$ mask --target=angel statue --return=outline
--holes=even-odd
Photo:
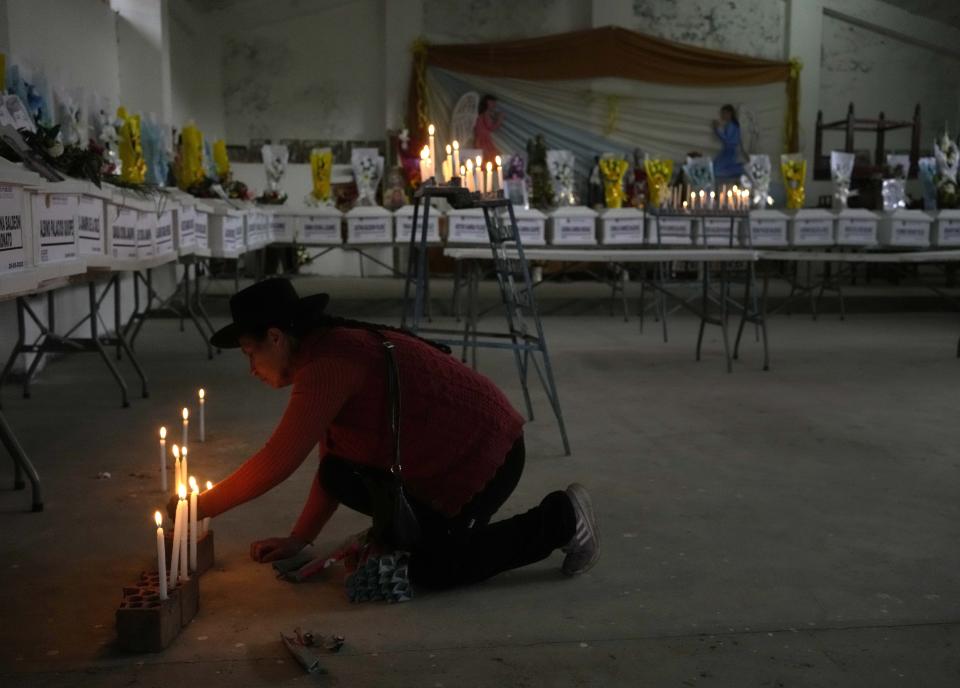
[[[261,149],[261,153],[269,190],[276,193],[280,193],[280,182],[285,174],[289,158],[289,150],[286,145],[274,144],[264,144]]]

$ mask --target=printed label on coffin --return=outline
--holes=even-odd
[[[38,258],[39,265],[71,260],[77,257],[76,226],[76,217],[77,199],[76,195],[60,194],[40,194],[33,197],[33,208],[35,221],[39,229]]]

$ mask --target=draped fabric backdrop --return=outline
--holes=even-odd
[[[693,149],[712,156],[720,147],[709,126],[721,104],[730,103],[739,108],[744,147],[748,153],[776,154],[797,149],[798,63],[769,61],[687,46],[612,27],[530,39],[486,44],[432,46],[421,43],[416,46],[408,104],[408,125],[415,141],[423,139],[428,121],[437,125],[440,142],[450,142],[450,117],[459,97],[469,91],[497,96],[504,115],[502,127],[493,137],[503,152],[523,152],[528,139],[543,133],[549,148],[568,149],[576,154],[578,171],[582,177],[598,153],[609,152],[627,155],[638,149],[652,156],[666,156],[680,161]]]

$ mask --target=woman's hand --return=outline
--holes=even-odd
[[[270,538],[252,542],[250,549],[250,555],[253,560],[262,563],[266,563],[289,558],[297,554],[308,544],[293,536],[278,538]]]

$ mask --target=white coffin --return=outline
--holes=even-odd
[[[32,212],[34,265],[38,267],[52,264],[74,262],[78,260],[76,229],[76,217],[78,198],[75,193],[57,193],[47,190],[48,186],[36,190],[32,197]]]
[[[187,255],[193,252],[197,247],[195,229],[197,214],[195,207],[191,205],[182,205],[174,210],[174,245],[176,250],[182,255]]]
[[[597,245],[596,228],[596,211],[584,206],[570,206],[555,209],[549,213],[550,227],[550,244],[555,245]]]
[[[727,247],[739,245],[743,231],[741,219],[728,217],[707,217],[697,219],[694,224],[694,243],[698,246],[708,246]]]
[[[0,276],[23,271],[33,266],[32,242],[33,238],[31,216],[31,195],[22,185],[7,181],[0,181]],[[12,175],[3,175],[9,180]]]
[[[139,211],[132,208],[119,206],[109,202],[106,206],[107,238],[107,249],[109,257],[120,260],[137,260],[137,233],[139,217]]]
[[[265,247],[269,242],[269,216],[264,212],[257,209],[250,209],[244,215],[244,244],[248,250],[256,250]]]
[[[458,209],[447,211],[447,244],[477,244],[489,246],[490,242],[482,210],[478,208]]]
[[[877,242],[877,237],[879,218],[877,214],[865,209],[846,209],[835,212],[835,237],[837,245],[846,246],[875,246]]]
[[[199,253],[209,254],[209,216],[214,210],[211,205],[198,201],[194,207],[195,214],[194,219],[194,235],[196,244],[196,248]]]
[[[342,226],[343,214],[333,206],[320,206],[315,208],[310,208],[302,214],[298,213],[295,238],[298,244],[309,245],[339,245],[343,243]]]
[[[157,217],[154,211],[140,211],[138,214],[136,238],[137,250],[137,258],[142,259],[153,258],[156,254],[156,249],[154,238],[157,225]]]
[[[411,239],[414,205],[406,205],[394,211],[395,239],[397,243],[408,243]],[[431,207],[428,220],[427,242],[433,244],[440,243],[440,220],[443,214],[440,210]],[[422,209],[417,222],[422,222]],[[420,237],[418,232],[418,242]]]
[[[943,247],[960,246],[960,210],[954,209],[941,210],[936,213],[936,218],[933,231],[931,235],[932,242],[934,246]]]
[[[878,227],[878,243],[882,246],[909,247],[919,248],[928,247],[930,243],[932,217],[921,211],[903,209],[884,213]]]
[[[835,243],[834,230],[834,217],[832,212],[822,209],[801,209],[793,212],[790,220],[788,234],[790,246],[831,246]]]
[[[154,236],[155,252],[158,257],[174,255],[176,251],[174,243],[174,218],[175,212],[172,210],[166,210],[156,216],[156,224]]]
[[[786,247],[788,243],[788,225],[789,217],[781,211],[769,209],[759,209],[750,211],[748,227],[749,233],[744,229],[741,239],[742,245],[749,247]]]
[[[208,241],[211,252],[216,258],[237,258],[245,251],[244,236],[244,212],[236,209],[221,201],[212,201],[211,205],[213,210],[208,216]]]
[[[393,230],[392,213],[381,206],[357,206],[346,213],[347,233],[347,244],[384,244],[393,242]]]
[[[293,243],[296,235],[297,219],[295,216],[276,212],[269,216],[269,236],[271,242],[277,242],[287,244]]]
[[[546,215],[538,210],[534,209],[515,208],[514,213],[518,232],[521,242],[525,246],[542,246],[546,245]]]
[[[600,234],[600,243],[606,245],[642,245],[645,239],[644,216],[642,212],[632,207],[625,208],[609,208],[601,211],[599,218]]]
[[[77,210],[77,231],[78,251],[81,256],[104,256],[106,252],[106,200],[102,197],[84,194],[78,197]]]
[[[659,217],[649,215],[646,219],[647,240],[652,245],[691,245],[693,241],[693,218],[673,216]]]

